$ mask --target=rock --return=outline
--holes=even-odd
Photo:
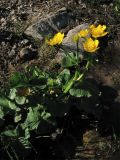
[[[35,59],[37,56],[37,51],[35,51],[30,48],[22,48],[19,55],[21,60],[25,61],[29,61]]]
[[[63,40],[62,44],[64,49],[76,51],[77,50],[77,46],[75,42],[73,40],[74,35],[78,33],[80,30],[88,28],[88,24],[86,23],[84,24],[78,25],[78,26],[69,31],[67,35]],[[79,44],[79,48],[83,49],[82,48],[81,42],[83,42],[83,39],[80,39]]]
[[[17,43],[16,45],[15,43],[8,55],[9,57],[10,58],[14,57],[16,54]]]
[[[29,41],[28,39],[23,39],[21,42],[22,45],[26,45]]]
[[[65,28],[69,25],[70,25],[71,21],[72,23],[74,19],[75,21],[75,17],[74,17],[72,12],[67,10],[66,8],[62,8],[62,9],[52,15],[48,15],[48,17],[46,18],[44,18],[40,20],[34,24],[30,26],[26,29],[25,34],[41,40],[46,36],[49,36],[47,35],[55,33],[59,31],[60,31],[60,30]]]

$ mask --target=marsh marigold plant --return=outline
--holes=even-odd
[[[72,124],[74,116],[78,111],[81,112],[81,108],[87,116],[88,113],[96,117],[100,117],[100,114],[96,115],[97,108],[94,106],[100,105],[101,91],[98,83],[94,83],[88,78],[88,74],[91,67],[96,65],[96,62],[99,62],[99,56],[95,55],[96,51],[100,48],[99,45],[99,37],[107,36],[106,25],[92,25],[78,31],[71,37],[70,42],[68,47],[64,45],[59,47],[62,42],[64,37],[64,33],[59,32],[50,38],[45,41],[46,45],[43,44],[43,47],[39,49],[42,49],[48,46],[48,48],[44,54],[49,55],[52,50],[50,57],[53,57],[55,61],[52,61],[51,65],[45,66],[50,69],[45,71],[44,72],[45,68],[38,65],[27,65],[24,70],[14,72],[9,79],[9,85],[8,85],[0,91],[0,150],[0,159],[18,160],[25,159],[33,153],[35,157],[39,157],[37,144],[41,147],[39,143],[34,143],[33,139],[34,140],[38,137],[44,140],[46,136],[50,137],[55,131],[59,130],[60,136],[64,136],[64,131],[69,134],[69,129],[68,125],[63,125],[67,123]],[[94,112],[88,107],[91,107],[91,102],[96,111]],[[75,44],[70,43],[74,36]],[[100,43],[104,43],[104,41],[101,37]],[[42,64],[46,63],[43,56],[43,60]],[[56,56],[56,51],[61,54]],[[74,50],[71,49],[74,47]],[[60,67],[57,65],[58,63]]]

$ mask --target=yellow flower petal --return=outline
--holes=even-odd
[[[108,34],[108,32],[104,32],[101,36],[102,37]]]
[[[90,30],[92,37],[96,38],[101,37],[102,37],[108,34],[108,32],[105,32],[106,28],[106,25],[99,25],[96,27],[93,25],[91,25],[90,28]]]
[[[46,41],[48,45],[54,46],[53,45],[61,44],[63,40],[64,36],[64,33],[58,32],[58,33],[54,35],[54,37],[49,40]]]
[[[90,25],[89,29],[90,27],[90,29],[95,28],[95,25],[93,24],[91,25]]]
[[[83,43],[83,47],[86,52],[92,52],[90,53],[94,52],[100,48],[98,48],[99,42],[98,40],[94,40],[91,38],[87,38],[87,40]]]
[[[79,37],[83,37],[83,38],[87,36],[89,32],[89,30],[87,29],[83,29],[85,30],[81,30],[78,34],[79,34]]]
[[[103,25],[103,30],[107,29],[106,28],[106,25]]]

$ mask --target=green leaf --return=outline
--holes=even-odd
[[[63,67],[65,68],[75,66],[77,64],[77,60],[76,55],[72,52],[68,53],[63,57],[61,64],[62,66]]]
[[[39,69],[38,67],[35,67],[33,71],[33,77],[37,77],[36,76],[40,78],[47,78],[48,76],[49,75]]]
[[[8,101],[9,107],[10,109],[14,110],[18,110],[18,109],[14,102],[10,101]]]
[[[50,87],[56,87],[60,85],[60,81],[58,79],[48,78],[47,82],[47,86]]]
[[[74,77],[73,77],[64,85],[63,86],[64,93],[67,93],[71,88],[74,83]]]
[[[28,83],[27,76],[26,78],[25,73],[18,72],[14,73],[10,78],[10,81],[11,87],[20,87],[24,86]]]
[[[1,107],[5,110],[16,110],[17,107],[16,107],[15,103],[9,100],[5,97],[1,96],[0,99],[0,107]]]
[[[2,107],[0,107],[0,118],[1,120],[4,116],[5,115],[2,109]]]
[[[30,106],[29,110],[29,114],[28,112],[27,118],[25,122],[25,126],[26,124],[27,126],[30,130],[34,130],[37,129],[40,122],[41,117],[40,114],[39,109],[41,108],[37,107],[33,108],[33,110]]]
[[[40,70],[37,66],[32,66],[34,67],[30,67],[29,70],[26,70],[26,73],[28,73],[32,76],[28,78],[30,79],[28,80],[35,79],[47,79],[48,78],[48,74]]]
[[[0,128],[4,123],[4,118],[5,114],[3,110],[2,111],[2,107],[0,107]]]
[[[16,103],[22,105],[25,103],[26,99],[26,97],[22,96],[16,96],[15,99]]]
[[[67,93],[72,87],[76,81],[77,79],[81,74],[77,71],[76,71],[73,77],[64,85],[63,86],[64,93]]]
[[[90,92],[83,89],[73,89],[73,88],[69,90],[70,95],[72,96],[81,98],[82,97],[87,97],[87,98],[91,97],[91,96]]]
[[[4,122],[4,117],[8,112],[14,114],[14,113],[16,110],[16,105],[12,102],[10,101],[6,98],[2,96],[0,98],[0,126],[2,126]]]
[[[14,100],[16,96],[17,90],[15,88],[11,88],[13,89],[10,89],[9,98],[12,100]]]
[[[64,69],[58,76],[57,78],[64,84],[69,81],[70,77],[70,70],[68,69]]]
[[[2,137],[4,134],[4,136],[11,137],[17,137],[18,135],[18,133],[16,129],[12,130],[9,130],[9,129],[1,133]]]
[[[46,129],[46,125],[52,126],[53,124],[54,126],[54,123],[51,118],[51,114],[45,111],[42,105],[37,105],[37,106],[32,108],[31,106],[29,109],[29,114],[28,112],[27,117],[23,125],[25,127],[23,128],[28,128],[30,130],[36,130],[36,132],[39,127],[39,129],[41,132],[42,133],[43,131],[42,130],[40,130],[41,128],[41,125],[44,126],[43,129],[44,130],[44,127],[45,127]],[[45,130],[44,133],[45,131],[47,134],[48,130]]]
[[[14,119],[14,120],[16,123],[20,121],[22,117],[22,115],[20,113],[16,112]]]

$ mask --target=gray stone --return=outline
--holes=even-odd
[[[17,47],[15,43],[14,45],[9,53],[9,57],[11,58],[11,57],[15,56],[16,52],[15,51]]]
[[[37,52],[37,51],[30,48],[22,48],[19,55],[21,60],[25,61],[29,61],[35,59],[36,58],[38,53]]]
[[[67,10],[65,9],[67,8],[63,8],[56,13],[52,15],[48,15],[48,17],[46,18],[44,18],[40,20],[34,24],[33,24],[26,29],[25,34],[26,34],[35,38],[37,38],[41,40],[46,36],[49,36],[47,35],[55,33],[59,31],[60,31],[60,30],[65,28],[69,25],[70,25],[71,21],[72,23],[74,19],[75,21],[75,19],[72,12]]]
[[[62,44],[64,49],[75,51],[77,50],[77,46],[75,42],[73,40],[74,35],[76,35],[80,30],[88,28],[88,24],[86,23],[84,24],[78,25],[78,26],[70,30],[66,36],[63,40]],[[84,39],[82,38],[80,39],[78,44],[80,49],[83,49],[82,44],[82,43]]]
[[[22,45],[26,45],[29,41],[28,39],[23,39],[21,42]]]

